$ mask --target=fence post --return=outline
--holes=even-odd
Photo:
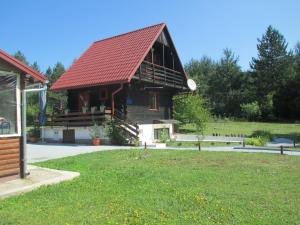
[[[280,148],[280,152],[282,156],[283,154],[283,146],[281,144]]]
[[[198,143],[198,150],[201,151],[201,144],[199,140]]]
[[[147,143],[145,141],[144,146],[144,150],[148,149],[147,148]]]
[[[245,140],[243,138],[243,147],[245,147]]]
[[[293,144],[295,148],[296,146],[296,141],[294,137]]]

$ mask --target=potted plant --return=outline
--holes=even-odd
[[[92,139],[92,144],[96,146],[101,144],[100,133],[100,129],[97,123],[93,123],[95,124],[93,126],[89,128],[89,132]]]
[[[82,111],[84,114],[87,113],[88,109],[88,107],[84,106],[82,107]]]
[[[37,143],[40,137],[40,132],[39,128],[35,126],[36,127],[31,128],[28,132],[29,139],[31,143]]]
[[[93,106],[95,107],[91,107],[91,112],[92,114],[96,112],[97,108],[98,107]]]

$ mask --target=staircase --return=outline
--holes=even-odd
[[[125,131],[133,138],[138,139],[139,133],[139,128],[137,124],[129,120],[125,117],[123,113],[117,110],[116,109],[114,116],[113,114],[113,119],[117,121],[120,125],[121,128]]]

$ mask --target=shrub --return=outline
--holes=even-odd
[[[251,103],[242,104],[240,105],[243,116],[247,118],[248,120],[252,120],[259,119],[261,115],[261,111],[259,105],[257,101],[255,101]]]
[[[100,129],[97,123],[93,123],[95,124],[93,126],[89,128],[89,132],[92,139],[96,138],[100,138],[101,134],[100,136]]]
[[[260,137],[250,137],[252,138],[247,138],[245,139],[245,143],[246,145],[259,146],[264,146],[266,144],[266,140]]]
[[[35,137],[39,138],[40,136],[40,129],[36,126],[32,128],[28,131],[28,136],[31,137]]]
[[[107,122],[105,126],[105,131],[107,135],[112,141],[115,144],[124,145],[131,144],[135,145],[140,143],[137,142],[139,141],[138,138],[136,138],[129,134],[129,132],[124,130],[121,125],[121,123],[116,120],[111,120]]]
[[[159,142],[162,143],[166,143],[169,139],[169,132],[168,131],[170,130],[166,129],[162,129],[162,131],[160,133],[159,138]]]
[[[271,132],[262,130],[257,130],[253,132],[250,137],[259,137],[263,138],[266,142],[271,141],[273,138],[273,134],[272,136]]]

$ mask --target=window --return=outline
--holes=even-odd
[[[9,73],[1,72],[0,70],[0,135],[4,135],[17,134],[18,132],[18,124],[17,120],[19,109],[18,110],[17,97],[17,86],[18,79],[17,75],[16,75]]]
[[[159,100],[159,96],[158,92],[149,92],[149,110],[154,110],[158,111],[159,109],[159,103],[158,98]]]
[[[159,140],[161,139],[163,134],[166,134],[168,138],[170,138],[169,133],[169,128],[157,128],[159,129],[154,129],[154,138],[155,140]]]

